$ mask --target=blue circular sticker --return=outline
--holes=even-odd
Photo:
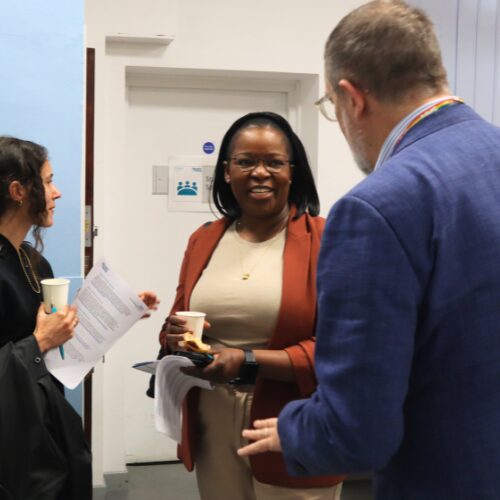
[[[215,145],[211,142],[205,142],[203,145],[203,151],[207,154],[212,154],[215,150]]]

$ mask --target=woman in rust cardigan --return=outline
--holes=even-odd
[[[184,405],[183,434],[178,455],[190,471],[195,465],[201,498],[205,500],[244,500],[281,498],[294,499],[339,499],[341,477],[289,477],[280,454],[265,454],[245,459],[237,456],[236,451],[243,443],[240,432],[254,420],[278,415],[283,406],[291,400],[308,397],[315,389],[314,357],[316,304],[315,273],[324,219],[318,216],[319,202],[313,178],[303,145],[286,120],[273,112],[247,114],[234,123],[223,138],[216,167],[213,188],[213,200],[223,218],[198,229],[190,238],[182,266],[175,302],[160,334],[163,355],[181,348],[186,330],[183,320],[174,314],[181,310],[200,310],[207,313],[207,322],[203,340],[211,346],[216,358],[208,367],[185,369],[191,374],[211,381],[216,385],[213,391],[191,390]]]

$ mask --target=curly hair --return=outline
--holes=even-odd
[[[0,136],[0,218],[15,207],[15,203],[9,192],[9,185],[16,180],[27,189],[29,194],[29,212],[33,225],[33,233],[36,248],[43,248],[41,233],[43,226],[43,222],[47,214],[44,185],[41,176],[41,168],[48,159],[48,153],[46,148],[33,142],[12,137]]]

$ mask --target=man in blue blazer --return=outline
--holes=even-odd
[[[483,500],[500,498],[500,132],[448,91],[438,43],[429,19],[422,12],[403,3],[377,0],[362,6],[345,17],[330,35],[325,52],[327,94],[319,103],[330,119],[337,119],[359,165],[369,176],[332,207],[323,236],[318,273],[318,309],[316,366],[319,388],[311,398],[290,403],[276,419],[254,422],[255,429],[243,433],[255,442],[240,451],[240,455],[282,449],[290,473],[298,475],[375,471],[376,498],[383,500]]]

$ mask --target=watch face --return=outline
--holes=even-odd
[[[245,359],[244,363],[247,364],[253,364],[257,365],[258,364],[257,362],[254,354],[253,351],[249,350],[245,350]]]

